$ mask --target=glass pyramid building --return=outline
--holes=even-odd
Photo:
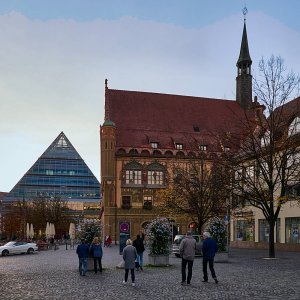
[[[76,150],[72,145],[62,131],[48,148],[13,188],[4,199],[4,202],[23,200],[31,200],[37,197],[41,197],[45,198],[52,197],[59,197],[70,202],[92,202],[100,204],[100,183],[85,163]]]

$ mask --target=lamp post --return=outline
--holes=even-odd
[[[227,250],[229,253],[229,237],[230,239],[229,233],[230,219],[229,215],[230,211],[231,200],[231,196],[229,199],[227,197],[226,202],[226,217],[225,221],[227,234],[226,240],[227,238],[226,248],[227,246]]]

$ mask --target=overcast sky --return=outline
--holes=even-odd
[[[300,17],[300,0],[283,1],[279,0],[218,0],[105,0],[0,0],[0,6],[0,170],[0,191],[9,192],[59,134],[63,131],[97,178],[100,180],[100,164],[99,125],[103,122],[104,106],[104,79],[108,78],[108,86],[113,89],[132,90],[231,99],[235,99],[236,64],[239,54],[243,25],[242,9],[246,3],[248,9],[247,20],[248,41],[253,65],[253,75],[257,75],[257,65],[262,56],[268,58],[271,54],[283,56],[287,67],[300,74]]]

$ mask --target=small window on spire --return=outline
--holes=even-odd
[[[199,126],[195,125],[193,125],[193,128],[195,132],[200,132]]]

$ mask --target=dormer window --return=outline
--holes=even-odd
[[[200,151],[207,151],[207,145],[200,145],[199,148]]]
[[[300,132],[300,118],[298,117],[296,117],[292,122],[289,127],[288,131],[288,135],[290,136],[296,134]]]
[[[224,150],[226,152],[228,152],[232,149],[229,147],[225,147]]]
[[[155,149],[158,148],[158,143],[156,142],[150,142],[150,144],[151,148]]]
[[[175,147],[177,150],[182,150],[183,148],[183,144],[179,143],[177,143],[176,142]]]

